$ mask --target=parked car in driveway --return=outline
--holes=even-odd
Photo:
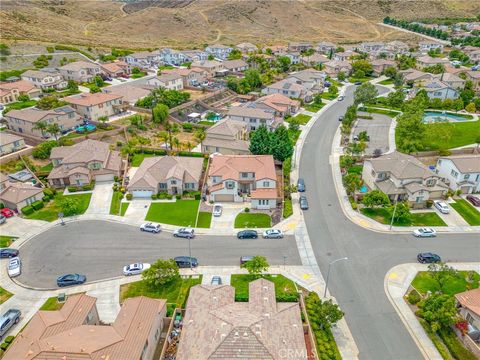
[[[433,253],[429,253],[428,252],[424,253],[419,253],[417,256],[417,258],[418,262],[423,263],[436,263],[441,262],[441,257],[438,255]]]
[[[420,228],[413,231],[413,235],[416,237],[435,237],[436,235],[436,231],[434,230],[435,229],[423,227],[425,228]]]
[[[135,263],[123,267],[123,273],[125,276],[136,275],[140,274],[145,270],[150,269],[151,265],[147,263]]]
[[[258,234],[257,231],[253,230],[243,230],[237,233],[237,238],[240,239],[254,239],[258,238]]]
[[[222,212],[222,206],[219,204],[215,204],[213,208],[213,216],[217,217],[221,216]]]
[[[4,248],[0,249],[0,258],[10,258],[17,257],[19,254],[19,250],[10,248]]]
[[[195,229],[189,228],[179,228],[181,229],[177,229],[173,232],[173,236],[175,237],[190,238],[190,239],[195,237],[194,230]]]
[[[187,256],[178,256],[180,257],[175,257],[174,260],[179,268],[189,268],[191,263],[192,268],[193,267],[197,267],[198,265],[198,261],[196,258]]]
[[[306,188],[305,186],[305,182],[303,178],[299,178],[297,182],[297,191],[300,192],[305,192]]]
[[[434,202],[434,206],[442,213],[445,214],[449,214],[450,210],[448,206],[445,202],[439,200],[435,200]]]
[[[283,238],[284,234],[283,234],[282,230],[278,229],[269,229],[265,231],[262,233],[263,238],[269,239],[267,238],[274,238],[278,239],[279,238]]]
[[[19,257],[14,257],[9,259],[8,266],[7,265],[8,275],[11,277],[15,277],[20,275],[21,273],[21,261]]]
[[[477,197],[473,195],[467,195],[466,198],[471,204],[477,207],[480,207],[480,198]]]
[[[304,210],[308,210],[309,207],[308,202],[306,196],[300,196],[299,200],[300,206],[301,209]]]
[[[221,277],[219,276],[213,276],[211,281],[211,285],[220,285],[222,284]]]
[[[142,224],[140,228],[141,231],[145,231],[155,233],[159,233],[161,230],[161,226],[158,224],[153,223],[149,222],[149,223]]]
[[[12,217],[14,216],[14,212],[10,209],[8,208],[2,208],[4,209],[0,209],[0,214],[1,214],[7,218]]]
[[[77,274],[68,274],[58,277],[57,279],[57,285],[60,287],[82,284],[86,282],[86,277],[85,275]]]
[[[12,326],[20,321],[21,311],[16,309],[9,309],[1,316],[0,321],[0,339],[4,338],[3,337]]]

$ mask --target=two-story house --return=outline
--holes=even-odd
[[[84,93],[64,98],[65,101],[81,115],[85,118],[90,120],[97,121],[101,117],[105,116],[109,117],[121,112],[122,96],[111,93],[102,93]]]
[[[250,153],[249,149],[248,132],[248,127],[245,122],[229,119],[222,119],[206,130],[205,138],[202,142],[201,147],[203,153],[210,153],[208,154],[219,153],[225,155],[245,155]]]
[[[459,92],[458,90],[439,80],[435,79],[431,80],[427,80],[422,82],[416,82],[414,85],[414,93],[415,93],[421,90],[425,90],[429,99],[439,99],[443,101],[447,99],[455,99],[459,97]]]
[[[271,111],[273,111],[276,116],[284,117],[286,115],[293,115],[299,110],[300,106],[300,101],[291,99],[283,94],[269,94],[271,95],[262,96],[254,102],[258,105],[255,107]]]
[[[8,177],[1,173],[0,174],[0,202],[6,207],[10,209],[20,211],[24,207],[32,204],[37,201],[41,201],[43,196],[43,188],[31,185],[30,183],[14,182],[9,181]]]
[[[448,186],[444,184],[440,177],[413,156],[400,153],[395,151],[395,152],[375,158],[365,160],[362,175],[365,185],[371,190],[379,190],[386,194],[392,202],[401,201],[406,201],[412,206],[416,208],[421,208],[425,206],[427,200],[440,199],[444,193],[448,190]]]
[[[203,162],[203,158],[193,157],[162,156],[156,157],[145,158],[128,185],[128,190],[135,198],[150,198],[151,196],[160,192],[166,192],[172,195],[181,194],[190,191],[198,191],[202,173]]]
[[[209,75],[207,71],[203,69],[191,67],[190,69],[186,68],[165,69],[160,72],[163,74],[172,74],[179,75],[182,79],[183,85],[184,87],[195,86],[201,84],[205,82]]]
[[[480,71],[467,71],[466,74],[466,79],[472,81],[474,90],[478,92],[479,90],[480,92]]]
[[[312,69],[306,69],[301,71],[290,73],[286,79],[294,82],[303,86],[308,90],[312,92],[312,93],[323,92],[325,79],[326,79],[327,75],[325,72]]]
[[[248,69],[248,67],[249,67],[247,62],[241,59],[236,59],[238,60],[227,60],[222,62],[223,65],[225,69],[232,73],[235,73],[242,72]]]
[[[89,82],[93,82],[94,78],[102,74],[102,69],[100,65],[92,62],[84,61],[77,61],[65,65],[58,68],[59,71],[63,78],[67,80],[72,80],[79,83]]]
[[[191,64],[191,68],[198,68],[207,71],[209,77],[214,77],[218,74],[222,73],[226,70],[222,62],[214,60],[205,60],[203,61],[198,61],[194,62]]]
[[[159,87],[163,88],[167,90],[178,90],[178,91],[183,89],[183,81],[182,77],[178,74],[161,74],[161,75],[153,77],[147,80],[146,84],[155,87]]]
[[[347,61],[351,59],[352,57],[357,56],[360,54],[352,50],[347,50],[343,52],[338,52],[333,55],[333,60],[338,61]]]
[[[111,150],[108,143],[90,139],[86,140],[71,146],[63,146],[53,148],[50,156],[53,166],[52,170],[47,178],[50,186],[58,188],[73,185],[80,186],[90,184],[92,180],[98,181],[113,181],[115,176],[120,176],[123,170],[124,163],[121,157],[120,152]]]
[[[138,52],[131,54],[127,55],[122,59],[133,67],[137,67],[141,69],[147,69],[151,67],[154,67],[162,63],[162,51],[155,51],[151,52]]]
[[[432,75],[434,76],[432,77],[438,80],[452,88],[458,90],[463,90],[465,86],[466,81],[453,73],[445,72],[446,73]]]
[[[480,288],[469,290],[464,292],[458,293],[454,295],[457,303],[458,312],[461,317],[468,322],[466,334],[461,334],[460,339],[467,348],[478,358],[480,358]]]
[[[317,44],[316,51],[323,54],[328,55],[336,50],[337,47],[336,44],[335,44],[331,42],[320,42]]]
[[[389,42],[386,45],[385,50],[390,51],[396,54],[407,54],[409,51],[409,46],[405,43],[403,41],[399,41],[396,40]]]
[[[291,52],[299,52],[313,48],[313,46],[311,43],[307,42],[290,42],[288,45],[288,51]]]
[[[230,47],[226,46],[222,44],[213,44],[215,45],[210,45],[205,48],[205,51],[209,54],[213,55],[216,59],[225,60],[229,57],[228,56],[233,49]]]
[[[243,202],[245,197],[251,199],[251,208],[258,209],[272,209],[276,207],[280,197],[277,190],[275,166],[273,156],[269,155],[214,155],[211,159],[208,173],[207,188],[210,201],[217,202]]]
[[[102,71],[108,76],[114,78],[118,77],[122,77],[130,75],[132,71],[132,66],[124,61],[119,60],[114,62],[101,64]]]
[[[419,57],[418,57],[416,61],[417,66],[421,69],[423,69],[427,67],[438,65],[445,65],[449,64],[449,60],[446,58],[439,58],[431,57],[427,55]]]
[[[480,192],[480,154],[465,154],[461,155],[456,155],[441,157],[437,160],[436,168],[436,172],[449,186],[454,191],[460,190],[464,193]]]
[[[49,71],[43,70],[28,70],[21,74],[21,78],[34,84],[35,86],[44,90],[51,89],[61,90],[66,88],[68,86],[68,82],[64,79],[60,72],[56,70]]]
[[[437,42],[431,41],[422,41],[418,43],[419,49],[419,51],[422,53],[428,53],[428,51],[433,50],[440,49],[441,52],[443,52],[444,46],[443,44]]]
[[[372,69],[373,67],[373,72],[376,76],[380,76],[387,68],[391,67],[396,68],[396,62],[391,60],[381,59],[377,59],[372,61],[371,60]]]
[[[314,66],[321,65],[325,63],[330,61],[330,59],[326,56],[322,54],[318,53],[314,53],[314,54],[306,56],[301,56],[300,58],[300,62],[306,66]]]
[[[30,99],[37,98],[41,95],[42,92],[40,88],[38,88],[32,83],[28,81],[24,80],[18,80],[20,81],[0,83],[0,103],[7,104],[17,102],[20,95],[27,95]]]
[[[237,44],[236,47],[239,50],[243,53],[247,54],[254,53],[258,51],[258,47],[257,46],[253,44],[248,42],[244,42],[244,43]]]
[[[300,63],[301,53],[296,51],[291,51],[293,52],[289,52],[283,56],[289,57],[288,58],[290,59],[290,63],[293,65],[299,64]]]
[[[209,55],[206,51],[195,49],[197,50],[183,50],[182,52],[186,57],[188,62],[203,61],[208,60],[208,55]]]
[[[26,147],[25,142],[23,138],[19,136],[5,132],[2,132],[2,133],[0,137],[0,156],[15,152],[22,149]]]
[[[381,52],[385,50],[387,48],[386,47],[385,43],[381,42],[364,42],[360,44],[359,49],[363,52],[370,54],[376,54]]]
[[[267,95],[274,94],[281,94],[291,98],[297,99],[301,99],[307,102],[311,101],[312,97],[312,93],[303,85],[299,84],[293,79],[284,79],[267,86],[262,89],[262,93]]]
[[[4,115],[8,128],[13,131],[21,134],[38,138],[45,138],[52,134],[50,134],[37,128],[37,123],[42,122],[48,125],[55,123],[59,126],[61,132],[66,132],[72,129],[76,126],[82,124],[82,119],[71,106],[63,106],[58,108],[50,110],[43,110],[35,108],[28,108],[20,110],[12,110]]]
[[[340,72],[348,76],[352,70],[352,66],[350,62],[346,61],[341,61],[333,60],[328,62],[324,63],[324,70],[326,74],[332,77],[337,77]]]
[[[259,108],[256,108],[254,103],[246,103],[241,106],[234,106],[229,109],[227,113],[227,118],[233,120],[240,121],[246,124],[249,131],[256,130],[259,126],[264,125],[271,131],[272,131],[278,126],[282,123],[281,119],[276,118],[274,112]]]

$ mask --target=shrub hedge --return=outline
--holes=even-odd
[[[5,343],[10,344],[12,343],[15,337],[10,335],[11,336],[7,336],[4,341]]]
[[[33,210],[32,206],[26,206],[21,209],[22,214],[27,215],[29,215],[33,213],[34,212],[34,208]]]
[[[474,354],[464,347],[459,340],[456,335],[452,330],[448,329],[442,329],[438,331],[438,334],[454,358],[460,360],[473,360],[477,359]]]
[[[39,210],[44,207],[44,205],[43,201],[38,200],[40,201],[35,201],[35,202],[31,204],[31,207],[35,210]]]
[[[126,194],[126,199],[128,200],[132,200],[133,196],[131,193],[127,193],[129,194]]]
[[[421,299],[421,298],[420,294],[415,290],[413,290],[408,294],[407,299],[407,300],[410,304],[414,305],[418,303]]]
[[[8,344],[4,342],[4,344],[3,342],[0,346],[0,349],[4,351],[8,348],[10,344]]]
[[[82,185],[82,190],[84,191],[88,191],[92,190],[93,186],[92,188],[92,185],[84,185],[83,187]]]
[[[74,186],[70,186],[67,188],[69,192],[77,192],[78,190],[78,188]]]
[[[45,196],[42,197],[42,201],[45,202],[45,203],[50,201],[50,197],[45,195]]]
[[[48,196],[52,199],[56,192],[56,191],[50,188],[45,188],[43,191],[44,195]]]

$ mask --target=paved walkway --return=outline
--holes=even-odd
[[[89,206],[85,213],[88,214],[102,214],[106,215],[109,214],[113,193],[113,181],[106,182],[100,182],[96,183],[94,188],[92,192],[92,195]]]
[[[428,266],[424,264],[411,263],[394,266],[386,275],[384,283],[385,291],[389,300],[392,304],[402,321],[426,359],[437,360],[441,360],[442,358],[435,346],[431,341],[409,306],[404,299],[404,297],[412,281],[418,272],[427,270]],[[474,270],[480,273],[480,263],[450,263],[448,264],[459,270]]]

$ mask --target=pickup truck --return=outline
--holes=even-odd
[[[2,315],[0,319],[0,339],[3,339],[2,338],[13,325],[18,323],[20,319],[21,313],[21,311],[16,309],[10,309]]]

